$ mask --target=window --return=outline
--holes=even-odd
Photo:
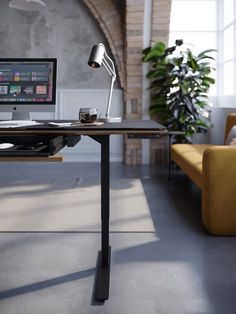
[[[235,72],[236,68],[236,55],[235,51],[236,39],[235,35],[236,25],[236,5],[234,0],[219,0],[218,3],[219,17],[218,26],[219,52],[218,56],[219,68],[219,93],[220,99],[226,103],[226,105],[231,106],[230,102],[234,102],[235,107],[235,101],[236,89],[236,76]]]
[[[174,44],[176,38],[183,39],[185,44],[190,44],[192,50],[196,53],[209,48],[216,48],[216,0],[173,0],[172,4],[170,24],[170,34],[169,43],[170,45]]]
[[[214,100],[214,105],[236,107],[236,19],[236,0],[172,0],[169,45],[173,45],[176,39],[183,39],[185,44],[189,44],[194,53],[198,53],[203,50],[212,48],[217,49],[216,59],[216,83],[209,95],[215,95]]]

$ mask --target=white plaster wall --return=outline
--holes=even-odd
[[[236,113],[236,109],[234,108],[212,107],[211,119],[214,126],[213,127],[209,132],[209,137],[210,143],[214,144],[218,144],[220,145],[224,143],[224,136],[226,121],[227,115],[230,113]]]
[[[32,113],[31,116],[33,120],[42,119],[77,119],[78,113],[80,107],[98,107],[104,114],[108,96],[108,89],[110,85],[110,77],[103,67],[100,69],[95,70],[89,67],[87,63],[91,48],[95,44],[102,42],[108,47],[106,39],[100,28],[82,1],[76,0],[51,0],[46,2],[45,8],[38,12],[26,12],[9,8],[8,1],[0,1],[0,58],[26,58],[24,57],[41,58],[48,57],[57,58],[58,62],[57,81],[57,101],[55,113]],[[100,145],[88,138],[83,138],[78,146],[72,148],[63,150],[67,160],[96,161],[100,160]],[[123,91],[118,89],[116,81],[112,100],[111,111],[111,115],[122,116],[123,108]],[[111,141],[111,161],[122,161],[122,136],[112,136]],[[0,107],[0,119],[11,119],[11,113],[2,113]]]
[[[213,144],[220,145],[224,144],[224,136],[226,121],[227,115],[230,113],[236,113],[236,109],[234,108],[216,107],[212,107],[211,110],[211,121],[213,125],[213,127],[209,129],[207,133],[205,134],[198,134],[194,135],[193,140],[194,143],[209,143]]]
[[[104,115],[106,108],[109,90],[105,89],[59,89],[57,92],[57,98],[56,113],[41,113],[35,112],[31,113],[31,118],[34,120],[46,119],[45,120],[63,119],[74,120],[78,119],[78,113],[80,108],[85,107],[93,107],[98,108]],[[66,161],[78,161],[87,162],[100,161],[100,144],[88,137],[82,136],[81,140],[74,148],[64,148],[61,152],[64,156]],[[110,161],[121,162],[123,159],[123,140],[122,136],[116,135],[112,135],[110,139]],[[118,89],[114,89],[113,94],[110,112],[110,117],[121,117],[123,110],[123,92]],[[0,113],[0,120],[4,120],[11,119],[11,113]]]
[[[109,75],[104,75],[103,71],[91,71],[87,64],[90,51],[92,46],[102,41],[108,47],[106,39],[99,26],[82,1],[76,0],[55,0],[45,1],[46,5],[41,11],[35,12],[30,12],[13,9],[8,6],[9,1],[0,1],[0,58],[42,57],[50,57],[58,59],[58,86],[61,88],[95,88],[107,88],[109,85]]]
[[[76,89],[66,90],[63,89],[59,90],[57,111],[55,117],[57,119],[77,119],[78,115],[79,109],[83,107],[94,107],[99,109],[103,115],[105,114],[109,90],[103,89]],[[65,161],[83,161],[87,162],[98,161],[100,160],[100,144],[86,136],[82,136],[81,141],[73,148],[66,148],[61,151],[65,157]],[[112,135],[110,139],[110,161],[123,161],[123,141],[122,136],[116,135]],[[114,90],[112,100],[110,112],[110,117],[121,117],[123,110],[123,94],[121,90]]]

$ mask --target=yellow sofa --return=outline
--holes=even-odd
[[[172,159],[192,180],[201,190],[202,194],[202,216],[203,222],[206,228],[211,234],[224,236],[227,235],[236,235],[236,146],[225,145],[197,144],[173,144],[171,147],[171,155]],[[227,137],[233,125],[236,125],[236,114],[231,114],[227,117],[224,140],[226,144]]]

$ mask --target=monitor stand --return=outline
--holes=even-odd
[[[17,112],[13,111],[12,114],[12,120],[31,120],[30,112]]]

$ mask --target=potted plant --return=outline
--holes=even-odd
[[[204,133],[211,125],[209,117],[208,94],[210,86],[216,82],[211,76],[212,71],[214,68],[210,62],[213,57],[208,54],[215,49],[209,49],[202,52],[195,56],[189,48],[184,48],[183,40],[176,40],[175,46],[167,48],[163,42],[156,43],[153,47],[149,47],[143,50],[143,62],[150,62],[151,68],[147,75],[151,82],[150,86],[151,94],[151,104],[149,109],[151,117],[158,117],[159,121],[170,130],[177,130],[185,133],[177,141],[186,142],[191,142],[192,138],[195,133]]]

